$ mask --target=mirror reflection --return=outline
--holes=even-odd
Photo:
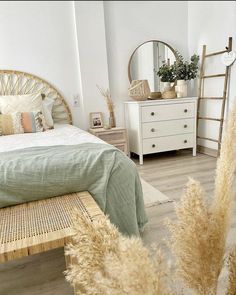
[[[175,51],[168,45],[160,41],[149,41],[139,46],[137,49],[136,49],[131,57],[129,65],[129,76],[130,82],[133,80],[148,80],[151,92],[157,92],[162,90],[161,82],[159,77],[158,77],[157,73],[159,69],[163,64],[165,62],[170,65],[176,61]]]

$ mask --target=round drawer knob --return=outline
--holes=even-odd
[[[154,144],[152,144],[152,148],[155,148],[157,146]]]
[[[183,111],[186,113],[189,111],[186,109]]]
[[[151,112],[151,116],[154,116],[156,114],[153,112]]]
[[[184,140],[184,143],[187,143],[187,140]]]
[[[187,128],[188,127],[186,123],[184,126],[184,128]]]
[[[155,129],[153,128],[151,128],[151,132],[155,132]]]

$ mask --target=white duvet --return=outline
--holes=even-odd
[[[74,145],[84,143],[105,143],[102,140],[85,131],[78,128],[74,126],[67,124],[55,124],[54,129],[44,132],[19,134],[6,136],[0,136],[0,152],[5,152],[25,148],[37,146],[44,146],[65,145]]]

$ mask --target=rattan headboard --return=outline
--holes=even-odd
[[[72,118],[70,110],[65,100],[59,92],[50,84],[44,80],[34,75],[27,73],[18,71],[10,70],[0,70],[0,95],[20,95],[33,93],[40,92],[51,98],[55,100],[52,112],[52,116],[55,123],[67,123],[72,124]]]

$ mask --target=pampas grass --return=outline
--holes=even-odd
[[[214,195],[206,202],[204,191],[200,183],[192,179],[188,182],[184,193],[179,204],[176,208],[177,222],[168,222],[167,225],[171,233],[169,244],[173,255],[174,264],[170,269],[167,265],[166,260],[160,249],[156,250],[153,258],[150,253],[144,246],[139,238],[130,238],[122,236],[106,217],[92,223],[77,213],[74,217],[75,234],[73,243],[67,247],[66,254],[71,256],[73,261],[66,273],[67,280],[75,287],[77,294],[102,295],[121,295],[125,294],[138,295],[163,295],[180,294],[217,295],[219,276],[224,266],[224,257],[226,253],[226,239],[229,228],[234,194],[232,188],[236,163],[236,159],[234,151],[234,145],[236,141],[236,103],[229,118],[221,149],[221,154],[217,164]],[[235,246],[227,258],[228,280],[227,288],[224,292],[220,291],[219,295],[236,295],[236,248]],[[183,291],[177,291],[177,286],[183,286]]]
[[[171,249],[176,258],[176,272],[185,285],[191,289],[197,294],[216,294],[219,276],[223,266],[224,256],[226,249],[226,239],[229,227],[234,193],[232,188],[236,164],[234,147],[236,139],[236,103],[230,115],[221,149],[221,155],[217,162],[215,185],[215,192],[210,204],[206,204],[202,187],[197,181],[190,180],[184,195],[176,211],[178,219],[178,223],[169,223],[169,228],[172,234],[171,242]]]
[[[158,251],[154,260],[151,260],[149,251],[144,247],[141,240],[135,237],[129,238],[123,237],[113,225],[109,222],[108,218],[101,219],[92,223],[78,212],[74,215],[75,235],[73,239],[73,244],[68,245],[66,251],[66,255],[69,255],[74,261],[65,273],[67,279],[74,287],[77,294],[102,295],[109,295],[134,294],[132,295],[154,294],[167,295],[172,294],[169,288],[167,288],[168,268],[165,263],[162,254]]]

